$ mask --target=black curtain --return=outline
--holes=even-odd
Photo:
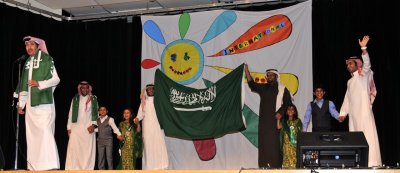
[[[68,139],[66,131],[67,116],[72,97],[77,91],[77,84],[84,79],[93,85],[93,93],[98,96],[100,105],[106,106],[109,110],[109,115],[115,118],[116,123],[120,122],[123,108],[129,107],[136,111],[139,105],[140,86],[141,40],[142,29],[139,17],[135,16],[131,23],[125,19],[85,22],[78,22],[58,21],[12,7],[0,3],[0,54],[1,60],[0,89],[1,93],[0,106],[2,112],[0,124],[0,144],[4,152],[6,163],[5,169],[10,169],[14,167],[15,135],[15,121],[16,113],[12,106],[12,94],[16,84],[18,72],[18,64],[13,65],[13,61],[25,53],[22,38],[27,35],[36,36],[45,39],[50,54],[54,59],[57,70],[61,80],[55,92],[56,117],[56,139],[59,151],[61,168],[64,168],[66,150]],[[372,63],[378,93],[374,106],[375,119],[378,131],[383,162],[387,165],[394,165],[400,161],[400,119],[395,109],[399,104],[399,78],[395,70],[400,63],[400,38],[398,18],[400,12],[393,4],[376,0],[313,0],[312,14],[313,28],[313,84],[323,83],[327,92],[327,98],[333,101],[339,110],[346,90],[346,83],[350,76],[345,67],[344,61],[347,57],[361,54],[357,39],[368,33],[371,38],[368,48]],[[20,142],[21,148],[18,168],[26,169],[26,162],[24,158],[26,151],[24,117],[20,117]],[[258,11],[274,9],[288,6],[293,4],[280,4],[244,8],[236,10]],[[336,131],[346,131],[348,125],[346,120],[343,124],[334,123]],[[117,148],[114,146],[115,161],[117,165]]]
[[[400,160],[400,128],[398,125],[400,121],[399,115],[395,109],[400,103],[398,97],[400,96],[399,87],[400,79],[397,74],[396,69],[400,64],[400,30],[398,17],[400,13],[392,3],[375,0],[353,0],[349,1],[345,0],[313,0],[313,28],[313,78],[314,84],[319,83],[325,84],[328,96],[328,98],[334,101],[338,109],[340,109],[346,89],[347,80],[352,76],[346,71],[345,58],[352,56],[360,56],[361,52],[357,39],[361,39],[363,35],[368,34],[371,38],[368,46],[375,82],[378,92],[373,108],[378,133],[383,164],[395,166]],[[340,130],[347,129],[347,121],[342,124],[335,126]]]
[[[18,64],[13,66],[13,61],[25,52],[22,38],[27,35],[37,36],[45,40],[50,54],[54,59],[56,68],[61,81],[55,91],[56,119],[56,127],[55,136],[59,152],[61,168],[64,168],[68,141],[66,125],[71,99],[77,92],[77,84],[83,80],[88,81],[93,87],[93,92],[98,98],[99,104],[108,108],[110,116],[114,117],[116,123],[118,124],[122,118],[122,112],[124,108],[132,108],[136,113],[140,100],[140,81],[141,25],[139,17],[134,17],[132,21],[128,23],[126,19],[112,20],[104,22],[62,22],[4,5],[0,4],[0,22],[1,30],[0,45],[1,49],[0,54],[2,60],[1,67],[1,109],[3,113],[0,129],[2,147],[5,152],[6,164],[6,169],[12,168],[14,164],[15,134],[14,129],[16,111],[12,112],[12,94],[17,83],[18,69]],[[24,117],[20,117],[20,138],[21,152],[18,168],[26,169],[26,162],[25,158],[26,148],[24,121]],[[118,158],[118,146],[114,144],[114,157]]]

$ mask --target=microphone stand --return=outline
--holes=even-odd
[[[15,151],[14,169],[14,170],[18,170],[18,159],[19,141],[19,120],[20,116],[18,110],[19,105],[17,105],[16,118],[16,130]],[[18,89],[17,87],[18,95],[18,100],[20,97],[20,93],[21,85],[20,87],[21,77],[21,62],[23,61],[19,61],[18,70]],[[13,108],[15,104],[14,103],[14,98],[13,101]]]

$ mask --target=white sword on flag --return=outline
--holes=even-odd
[[[198,110],[204,111],[208,111],[212,110],[212,107],[210,106],[205,106],[207,107],[201,106],[203,107],[195,108],[181,108],[175,107],[173,108],[179,111],[200,111]]]

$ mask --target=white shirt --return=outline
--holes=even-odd
[[[108,122],[109,124],[112,128],[114,133],[118,135],[119,137],[121,134],[121,133],[115,123],[113,118],[111,116]],[[106,115],[103,117],[99,116],[101,123],[103,123],[108,117],[108,115]],[[97,129],[96,127],[95,132],[98,132],[98,128]]]

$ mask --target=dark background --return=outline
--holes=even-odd
[[[12,94],[16,84],[18,72],[18,65],[13,65],[13,61],[25,53],[25,48],[22,38],[28,35],[36,36],[45,40],[50,54],[54,59],[58,74],[61,80],[55,91],[56,119],[56,129],[55,136],[59,152],[61,169],[64,168],[68,140],[66,126],[71,99],[76,92],[77,84],[83,80],[89,81],[93,87],[93,93],[98,96],[100,105],[104,105],[108,108],[110,116],[114,117],[117,125],[121,119],[123,109],[127,107],[131,108],[136,112],[140,103],[141,43],[142,31],[140,17],[135,15],[131,23],[124,19],[85,22],[71,21],[58,21],[0,3],[0,56],[1,60],[0,71],[0,111],[0,144],[6,160],[5,170],[14,168],[15,138],[15,127],[16,113],[12,106]],[[393,4],[387,1],[371,0],[312,0],[313,74],[313,85],[323,83],[327,92],[326,98],[332,100],[339,110],[346,90],[346,83],[350,76],[346,69],[345,62],[346,57],[362,54],[357,41],[367,34],[371,37],[368,47],[378,93],[373,107],[377,126],[383,163],[387,165],[396,165],[400,160],[400,117],[396,109],[399,105],[400,90],[398,73],[400,54],[400,34],[399,19],[395,16],[400,16],[400,12]],[[24,117],[20,117],[20,156],[18,168],[26,170],[26,163],[25,159],[26,149]],[[294,5],[292,4],[265,5],[236,10],[259,11],[269,10]],[[347,121],[341,124],[334,122],[335,130],[340,131],[347,131]],[[114,153],[115,157],[114,165],[118,164],[116,140]]]

